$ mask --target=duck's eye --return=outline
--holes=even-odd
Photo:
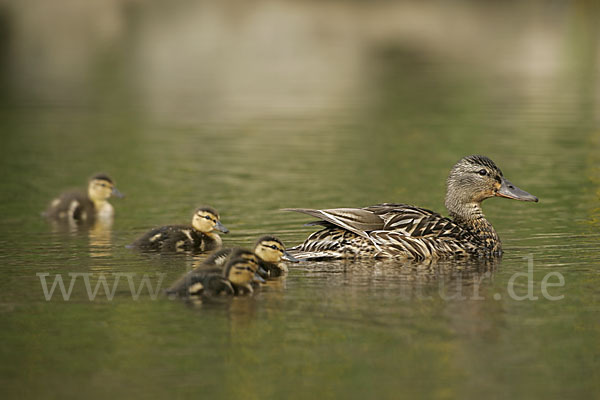
[[[100,186],[103,187],[107,187],[107,185],[103,183],[101,183]]]
[[[204,216],[205,219],[210,220],[212,219],[208,216]]]
[[[479,175],[483,176],[487,175],[487,170],[483,169],[482,169],[478,172],[479,174]]]

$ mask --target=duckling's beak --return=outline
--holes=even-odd
[[[261,276],[260,276],[258,272],[254,274],[253,282],[266,283],[266,280]]]
[[[258,271],[257,269],[256,275],[258,275],[262,278],[264,278],[268,277],[268,271],[261,266],[259,266]]]
[[[284,251],[283,254],[282,259],[287,261],[294,262],[300,262],[300,260],[294,257],[289,253],[286,251]]]
[[[124,194],[120,192],[117,188],[113,186],[112,192],[111,195],[118,198],[124,198],[125,196]]]
[[[495,195],[501,197],[518,200],[525,201],[537,202],[539,201],[537,197],[519,188],[514,185],[509,181],[503,178],[501,184],[501,186],[498,190]]]
[[[229,233],[229,231],[220,221],[217,221],[216,225],[215,223],[215,229],[220,231],[224,233]]]

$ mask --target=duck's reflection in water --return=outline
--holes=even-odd
[[[488,289],[501,260],[496,259],[434,260],[420,262],[392,260],[347,260],[304,262],[293,265],[291,274],[269,279],[258,288],[253,295],[233,299],[211,299],[201,298],[188,300],[188,304],[198,307],[224,307],[231,311],[242,306],[246,298],[251,297],[251,303],[258,302],[261,308],[267,311],[282,307],[286,299],[292,300],[308,294],[313,297],[317,292],[321,294],[315,297],[315,301],[340,298],[348,307],[354,300],[361,309],[360,303],[376,299],[407,300],[439,300],[446,301],[469,300],[483,300],[485,296],[489,296]],[[291,281],[294,293],[288,293],[288,285]],[[231,313],[232,320],[243,314]]]
[[[463,300],[471,298],[478,298],[480,286],[491,280],[500,262],[499,258],[489,259],[442,260],[431,260],[418,262],[397,260],[352,260],[304,262],[297,266],[304,275],[305,284],[311,285],[325,286],[323,290],[333,290],[337,287],[346,289],[356,294],[376,292],[408,300],[413,299],[426,299],[436,296],[443,300]]]

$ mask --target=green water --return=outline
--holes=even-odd
[[[16,4],[0,7],[4,29],[0,33],[1,230],[0,235],[0,385],[3,398],[324,398],[524,399],[541,398],[597,398],[600,394],[600,28],[600,11],[594,2],[461,3],[451,8],[442,1],[429,8],[412,2],[257,2],[253,5],[179,1],[167,9],[156,2],[89,2],[100,6],[46,14],[45,20],[32,8]],[[203,259],[200,255],[140,255],[124,247],[147,229],[163,224],[188,222],[195,207],[206,203],[218,209],[231,234],[222,236],[226,245],[250,246],[260,234],[275,234],[291,247],[312,231],[303,215],[278,211],[286,207],[348,207],[402,201],[446,213],[443,202],[447,171],[462,156],[477,153],[491,157],[513,183],[541,199],[537,204],[491,198],[483,207],[502,239],[506,255],[496,262],[306,262],[291,266],[287,277],[271,282],[250,298],[191,306],[139,288],[145,278],[154,290],[165,287]],[[89,176],[101,170],[111,175],[127,198],[110,200],[117,211],[113,227],[59,232],[39,216],[53,196],[70,187],[84,187]],[[44,274],[49,289],[58,274],[68,286],[73,273],[89,274],[92,289],[103,277],[111,288],[119,275],[112,299],[102,290],[90,301],[82,275],[75,279],[69,300],[64,300],[58,287],[47,302],[39,274]],[[532,299],[524,299],[529,289],[525,275],[532,266]]]

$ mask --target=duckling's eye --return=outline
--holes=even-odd
[[[103,187],[107,187],[107,185],[103,183],[101,183],[100,186]]]
[[[205,219],[210,220],[212,219],[208,216],[204,216]]]
[[[479,175],[483,176],[487,175],[487,170],[483,169],[482,169],[478,172],[479,174]]]

